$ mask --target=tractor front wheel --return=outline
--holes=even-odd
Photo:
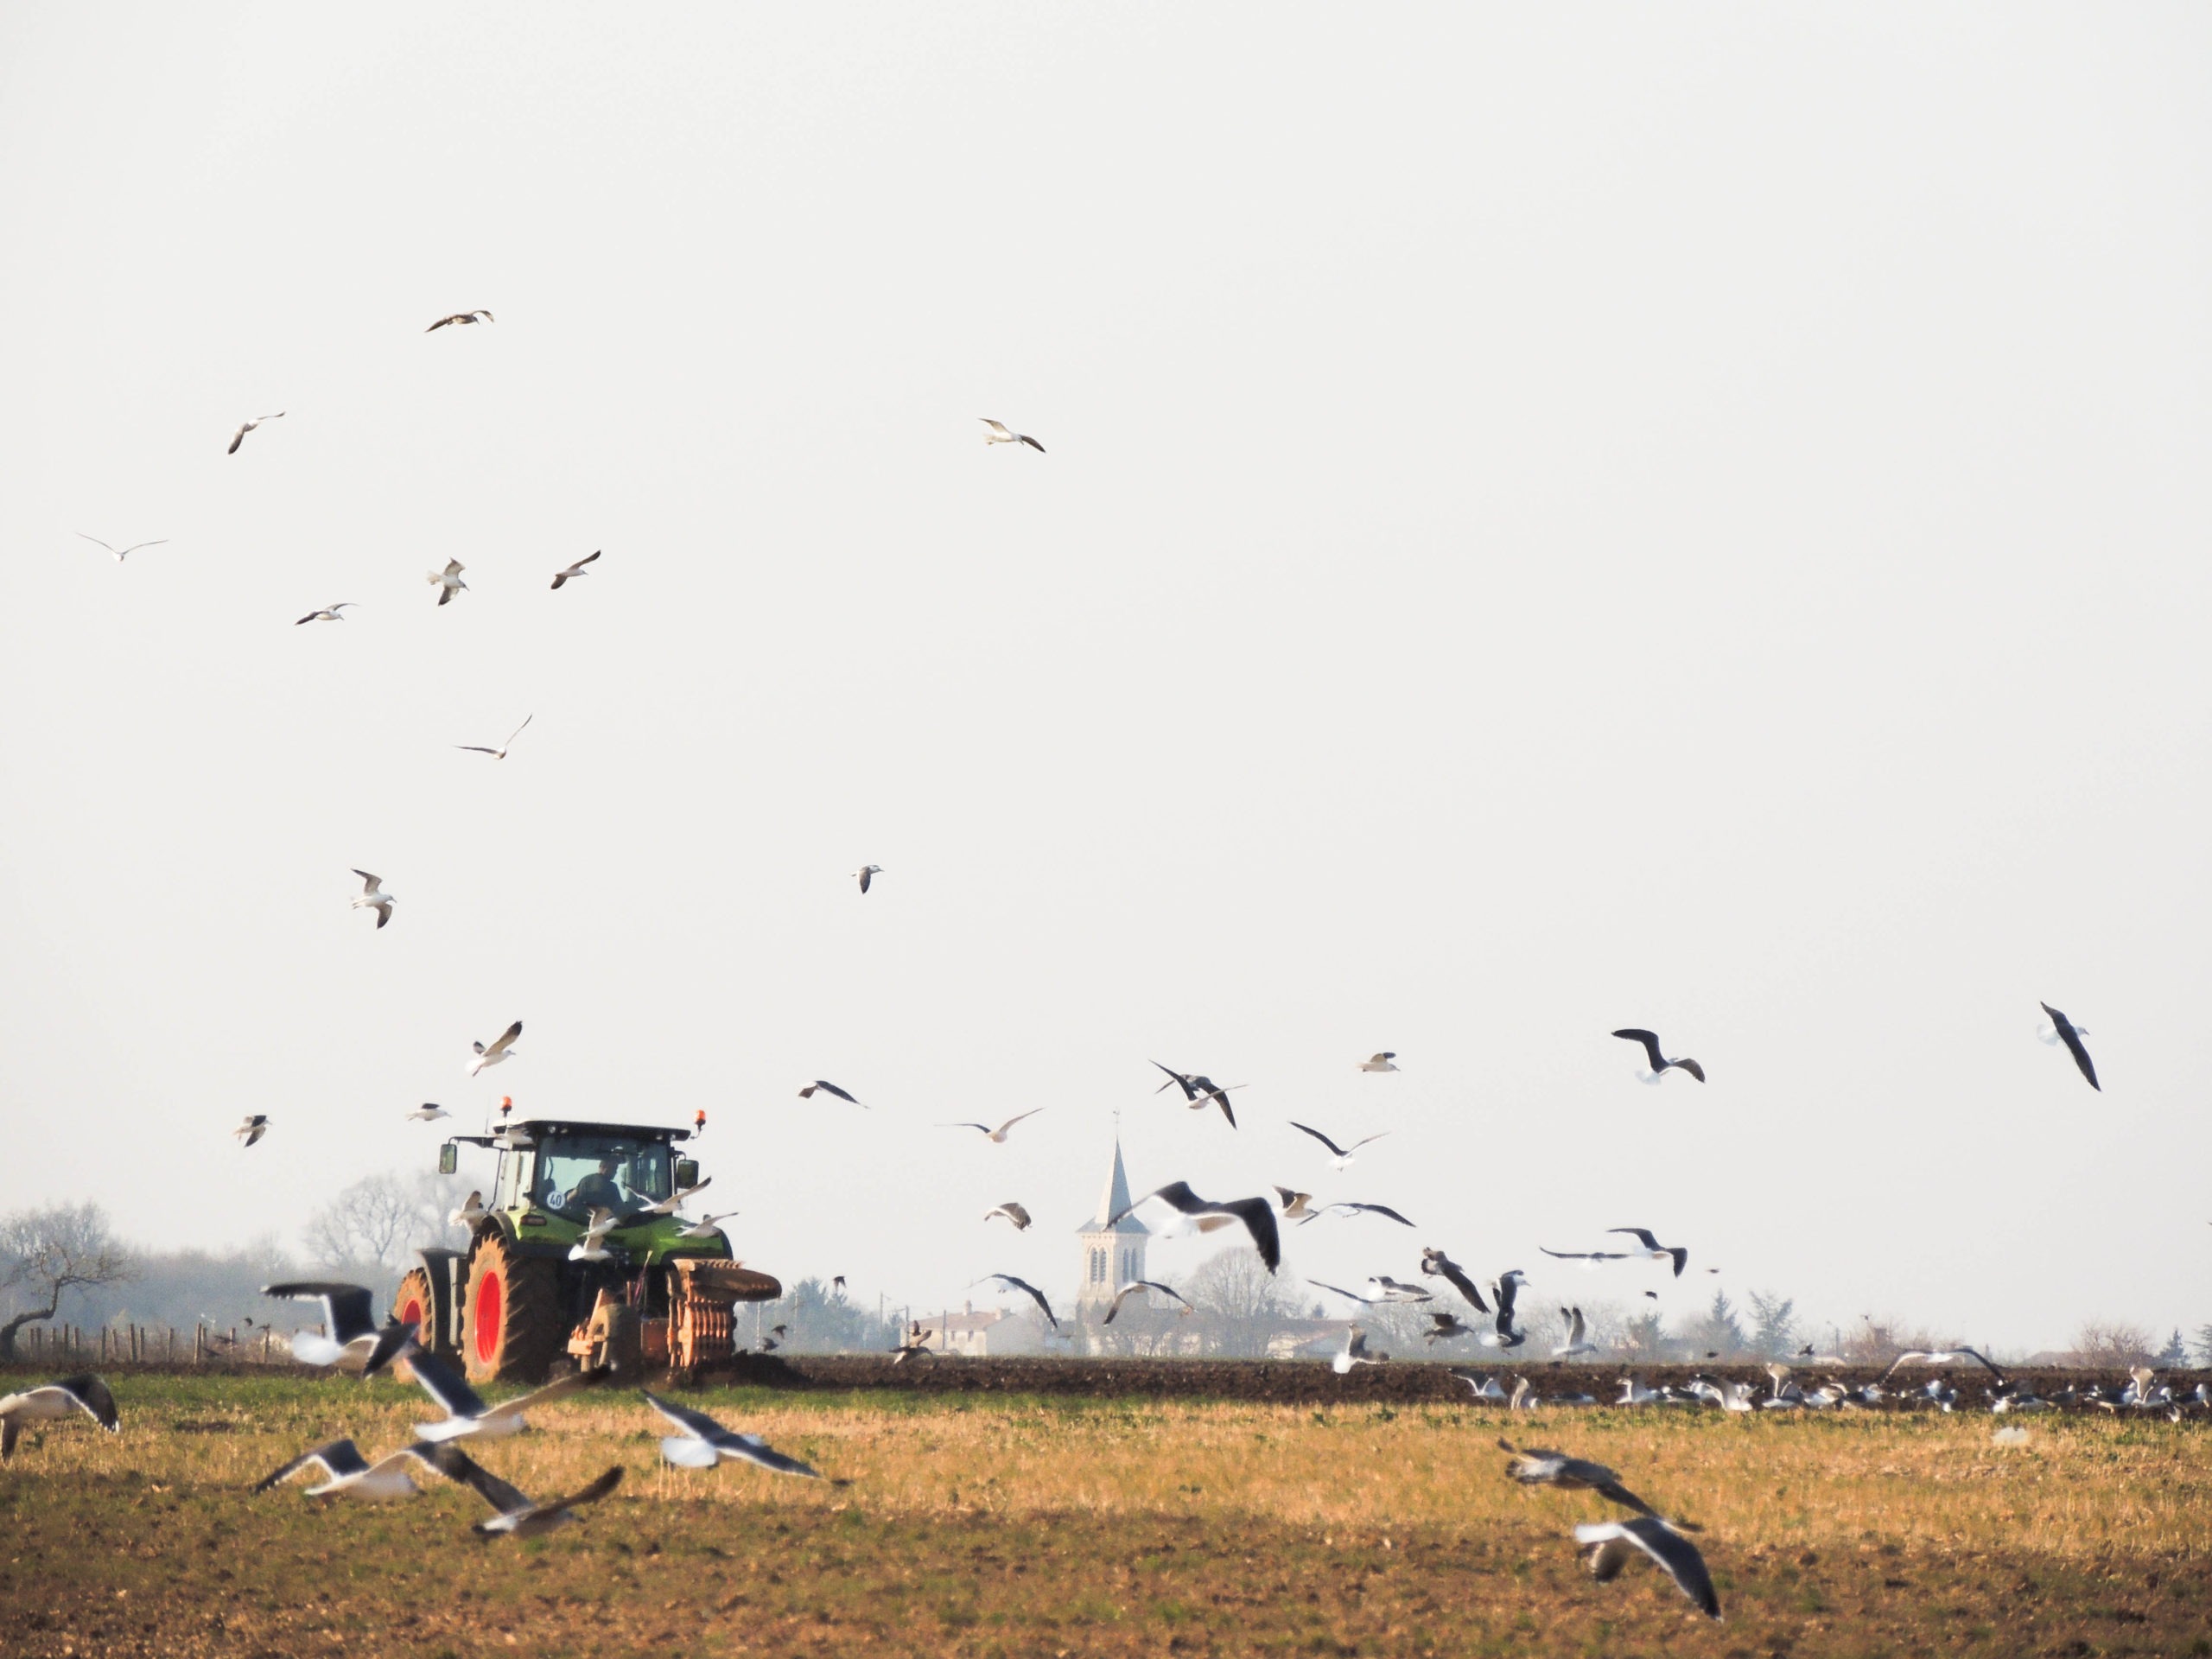
[[[565,1351],[569,1322],[563,1317],[556,1262],[523,1256],[504,1234],[493,1230],[480,1240],[470,1260],[462,1346],[467,1374],[471,1382],[509,1381],[535,1382],[543,1380],[555,1359]]]
[[[416,1325],[416,1343],[425,1351],[441,1358],[452,1358],[452,1349],[446,1332],[439,1327],[435,1313],[436,1304],[427,1270],[417,1267],[403,1276],[394,1303],[393,1316],[399,1323]]]

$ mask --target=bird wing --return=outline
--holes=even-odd
[[[646,1402],[672,1424],[690,1436],[704,1440],[712,1440],[728,1432],[714,1419],[706,1414],[664,1399],[648,1390],[640,1390]]]
[[[312,1465],[320,1466],[330,1478],[366,1472],[368,1466],[352,1439],[341,1439],[299,1455],[256,1484],[250,1491],[253,1493],[267,1491],[302,1469]]]
[[[1264,1198],[1252,1198],[1206,1206],[1211,1212],[1234,1216],[1243,1222],[1269,1273],[1276,1271],[1281,1261],[1280,1233],[1274,1211]]]
[[[500,1516],[530,1513],[536,1507],[524,1492],[485,1469],[453,1442],[427,1445],[421,1453],[422,1460],[449,1479],[471,1487]]]
[[[1602,1252],[1558,1252],[1550,1250],[1548,1247],[1539,1247],[1541,1253],[1560,1259],[1570,1260],[1607,1261],[1627,1259],[1624,1253]]]
[[[1144,1287],[1141,1282],[1133,1282],[1120,1288],[1112,1300],[1108,1311],[1102,1323],[1110,1325],[1126,1299]]]
[[[556,1514],[563,1510],[582,1507],[599,1501],[609,1495],[620,1482],[626,1471],[618,1465],[608,1469],[577,1492],[536,1505],[538,1513]]]
[[[457,316],[448,316],[440,319],[429,327],[425,332],[433,332],[460,321]]]
[[[505,1052],[522,1033],[523,1022],[518,1020],[491,1044],[479,1051],[488,1057]]]
[[[991,1275],[1007,1287],[1022,1291],[1032,1297],[1045,1314],[1051,1327],[1057,1331],[1058,1321],[1044,1294],[1033,1285],[1015,1276],[1001,1274]]]
[[[1682,1070],[1702,1084],[1707,1081],[1705,1071],[1700,1063],[1693,1058],[1682,1058],[1671,1062],[1673,1068]]]
[[[1656,1072],[1664,1070],[1667,1063],[1656,1033],[1640,1028],[1624,1028],[1611,1033],[1615,1038],[1640,1043],[1645,1049],[1651,1069]]]
[[[1333,1154],[1340,1157],[1344,1155],[1346,1149],[1338,1146],[1332,1138],[1319,1130],[1292,1120],[1288,1126],[1306,1133],[1321,1142]]]
[[[1145,1202],[1155,1199],[1164,1202],[1181,1214],[1195,1216],[1213,1211],[1216,1207],[1198,1196],[1185,1181],[1178,1181],[1164,1186],[1139,1199],[1109,1219],[1109,1226]]]
[[[90,536],[84,532],[73,532],[82,538],[92,542],[119,557],[123,556],[113,546],[97,537]]]
[[[978,417],[994,432],[1010,441],[1014,435],[1007,427],[999,421],[987,417]]]
[[[1342,1287],[1323,1281],[1309,1280],[1306,1282],[1366,1306],[1375,1306],[1374,1300]]]
[[[1154,1065],[1166,1073],[1173,1084],[1181,1087],[1187,1101],[1195,1101],[1198,1097],[1198,1091],[1188,1077],[1166,1067],[1160,1062],[1153,1061]],[[1155,1092],[1162,1090],[1169,1085],[1162,1084]]]
[[[1669,1247],[1668,1252],[1674,1259],[1673,1276],[1679,1278],[1682,1274],[1686,1266],[1689,1253],[1686,1247]]]
[[[1440,1252],[1436,1257],[1433,1272],[1445,1277],[1478,1312],[1488,1313],[1491,1310],[1473,1282],[1462,1268]],[[1424,1272],[1433,1271],[1425,1261]]]
[[[488,1414],[483,1400],[457,1371],[435,1356],[418,1350],[409,1354],[409,1365],[418,1385],[431,1400],[454,1418],[481,1418]],[[440,1466],[452,1478],[463,1478],[451,1474]]]
[[[850,1103],[861,1104],[846,1090],[831,1083],[817,1079],[812,1086],[827,1092]]]
[[[83,1373],[63,1378],[48,1386],[66,1395],[108,1432],[119,1432],[119,1421],[113,1397],[103,1378],[95,1374]]]
[[[1017,1123],[1025,1120],[1027,1116],[1036,1115],[1045,1109],[1032,1109],[1007,1120],[999,1127],[995,1133],[1003,1135]]]
[[[1018,435],[1018,441],[1027,445],[1040,453],[1045,453],[1044,446],[1033,437],[1024,435]]]
[[[577,561],[573,568],[579,569],[594,562],[601,556],[604,549],[596,550],[592,554]]]
[[[2001,1371],[1989,1358],[1976,1350],[1963,1346],[1957,1351],[1974,1359],[1995,1376],[2000,1383],[2005,1380]]]
[[[352,872],[364,878],[364,895],[377,893],[379,887],[380,876],[356,868]]]
[[[377,1331],[372,1294],[365,1287],[344,1282],[327,1281],[294,1281],[264,1287],[263,1294],[273,1297],[322,1301],[331,1338],[341,1344]]]
[[[1388,1061],[1395,1059],[1395,1052],[1385,1051],[1377,1052],[1370,1057],[1370,1064]]]
[[[2054,1025],[2062,1040],[2086,1079],[2093,1088],[2101,1092],[2093,1063],[2077,1030],[2065,1016],[2043,1004],[2052,1017]]]
[[[1630,1235],[1634,1236],[1649,1250],[1657,1251],[1662,1249],[1652,1232],[1645,1229],[1638,1227],[1618,1227],[1606,1230],[1607,1232]]]
[[[405,1350],[416,1334],[419,1322],[401,1323],[390,1317],[378,1331],[360,1374],[364,1382],[378,1375]]]
[[[1355,1142],[1349,1150],[1356,1152],[1359,1147],[1386,1136],[1390,1131],[1383,1131],[1363,1138]]]
[[[1719,1600],[1703,1558],[1695,1545],[1662,1520],[1648,1516],[1618,1523],[1618,1535],[1649,1555],[1666,1571],[1681,1592],[1709,1617],[1717,1620],[1721,1617]],[[1584,1529],[1577,1528],[1578,1539]]]
[[[799,1460],[777,1451],[760,1437],[750,1434],[726,1433],[714,1441],[720,1451],[772,1471],[805,1478],[823,1478],[818,1471]]]
[[[502,746],[503,749],[511,745],[522,730],[526,728],[534,718],[534,712],[526,715],[524,721],[514,730]]]
[[[226,454],[235,454],[242,443],[243,438],[250,429],[250,424],[241,424],[235,433],[226,450]]]
[[[1219,1108],[1231,1128],[1236,1128],[1236,1124],[1232,1107],[1227,1097],[1227,1090],[1216,1087],[1210,1090],[1211,1099]]]
[[[1341,1206],[1355,1211],[1378,1214],[1411,1228],[1415,1224],[1394,1209],[1384,1205],[1363,1203],[1348,1203]]]
[[[973,1122],[949,1122],[938,1125],[942,1127],[964,1127],[976,1128],[988,1135],[992,1132],[988,1125]]]

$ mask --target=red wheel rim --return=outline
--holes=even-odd
[[[419,1300],[410,1298],[403,1304],[398,1318],[401,1324],[415,1324],[418,1329],[418,1333],[426,1319],[425,1311]]]
[[[485,1274],[477,1289],[474,1324],[476,1357],[480,1363],[490,1364],[497,1357],[499,1343],[499,1325],[503,1307],[503,1287],[499,1273],[495,1270]]]

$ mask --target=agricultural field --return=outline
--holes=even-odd
[[[580,1523],[539,1540],[479,1542],[468,1528],[486,1511],[472,1493],[423,1474],[426,1495],[402,1503],[312,1503],[290,1488],[250,1496],[252,1483],[312,1444],[350,1434],[371,1454],[401,1445],[426,1414],[418,1392],[393,1381],[123,1371],[112,1376],[124,1431],[110,1437],[81,1421],[32,1428],[0,1477],[0,1652],[12,1656],[531,1653],[542,1656],[891,1653],[1032,1656],[1167,1653],[1651,1655],[2212,1654],[2212,1440],[2201,1423],[2050,1414],[2026,1420],[2024,1445],[1998,1445],[1986,1414],[1771,1414],[1583,1408],[1516,1414],[1454,1403],[1313,1403],[844,1390],[700,1389],[683,1398],[810,1463],[842,1484],[777,1478],[745,1465],[678,1471],[659,1462],[660,1422],[627,1388],[550,1404],[524,1436],[475,1447],[481,1461],[536,1496],[574,1490],[617,1464],[626,1478]],[[1499,1435],[1604,1461],[1655,1505],[1699,1524],[1726,1618],[1710,1624],[1642,1559],[1607,1585],[1581,1572],[1568,1532],[1610,1511],[1594,1495],[1520,1489],[1504,1478]]]

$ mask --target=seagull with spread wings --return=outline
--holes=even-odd
[[[597,1384],[613,1374],[609,1367],[602,1366],[571,1373],[521,1395],[489,1407],[466,1381],[444,1361],[418,1347],[410,1347],[404,1354],[415,1380],[429,1397],[447,1413],[444,1421],[416,1426],[419,1440],[441,1443],[469,1434],[487,1440],[516,1435],[528,1428],[524,1412]]]
[[[1045,452],[1044,446],[1033,437],[1015,431],[996,420],[988,417],[979,417],[988,429],[983,439],[987,445],[1020,443],[1027,445],[1041,454]]]
[[[400,1354],[415,1333],[415,1327],[388,1318],[380,1325],[375,1317],[375,1300],[367,1287],[340,1281],[291,1281],[264,1286],[262,1294],[274,1298],[320,1302],[325,1315],[326,1332],[297,1332],[289,1338],[293,1357],[303,1364],[359,1373],[365,1380],[376,1375]]]
[[[434,332],[449,326],[467,326],[495,321],[493,314],[486,309],[479,308],[472,311],[449,315],[441,318],[428,327],[424,332]]]
[[[982,1219],[1003,1218],[1008,1220],[1017,1231],[1026,1230],[1032,1224],[1031,1213],[1020,1202],[1010,1201],[999,1205],[983,1214]]]
[[[1301,1219],[1300,1225],[1308,1224],[1313,1220],[1332,1212],[1341,1212],[1349,1216],[1368,1213],[1376,1214],[1410,1228],[1415,1224],[1391,1207],[1378,1204],[1348,1201],[1338,1201],[1319,1207]]]
[[[352,872],[364,880],[364,893],[353,900],[350,908],[372,908],[377,913],[376,929],[379,931],[389,923],[397,896],[382,889],[378,875],[356,868]]]
[[[488,1503],[495,1512],[492,1519],[475,1523],[473,1529],[482,1538],[506,1535],[524,1538],[538,1535],[580,1518],[572,1511],[607,1497],[620,1482],[625,1471],[620,1465],[611,1467],[577,1493],[543,1502],[534,1501],[512,1485],[485,1470],[457,1446],[440,1444],[427,1448],[425,1460],[449,1478],[470,1487]]]
[[[1642,1028],[1624,1028],[1611,1033],[1614,1037],[1640,1044],[1646,1052],[1650,1068],[1648,1072],[1638,1073],[1639,1081],[1656,1085],[1669,1069],[1681,1069],[1701,1084],[1706,1081],[1706,1073],[1699,1062],[1692,1058],[1672,1058],[1663,1056],[1656,1033]]]
[[[1177,1181],[1143,1197],[1108,1219],[1109,1227],[1144,1203],[1157,1200],[1166,1204],[1180,1214],[1197,1219],[1202,1228],[1211,1217],[1230,1217],[1243,1223],[1269,1274],[1274,1273],[1281,1262],[1280,1235],[1274,1207],[1262,1197],[1218,1202],[1207,1201],[1197,1195],[1186,1182]]]
[[[647,1402],[681,1433],[660,1440],[663,1458],[672,1465],[690,1468],[709,1468],[728,1460],[743,1461],[773,1472],[817,1479],[824,1478],[814,1468],[772,1448],[763,1438],[728,1430],[708,1414],[664,1399],[648,1390],[640,1390]]]
[[[969,1122],[941,1123],[938,1127],[963,1127],[975,1128],[982,1133],[988,1141],[995,1144],[1002,1144],[1007,1141],[1008,1133],[1013,1127],[1030,1116],[1033,1116],[1046,1109],[1038,1108],[1018,1115],[1006,1121],[995,1129],[983,1123]]]
[[[479,1041],[472,1044],[474,1058],[467,1069],[467,1075],[474,1077],[486,1068],[503,1063],[512,1057],[512,1046],[523,1031],[523,1021],[517,1020],[489,1046]]]
[[[2063,1043],[2085,1079],[2094,1090],[2101,1091],[2093,1063],[2082,1039],[2087,1030],[2072,1023],[2067,1016],[2047,1003],[2038,1002],[2050,1022],[2051,1034],[2043,1039],[2053,1045]]]
[[[1592,1579],[1605,1583],[1618,1576],[1636,1551],[1640,1551],[1663,1569],[1680,1590],[1708,1617],[1718,1621],[1721,1617],[1719,1603],[1703,1558],[1693,1542],[1662,1519],[1644,1515],[1630,1520],[1577,1525],[1573,1535]]]
[[[265,415],[245,421],[236,430],[226,449],[226,454],[236,454],[245,435],[255,430],[265,422],[283,417],[284,411],[279,411],[273,414]]]
[[[1338,1375],[1346,1375],[1357,1364],[1376,1364],[1387,1363],[1390,1357],[1388,1352],[1370,1350],[1364,1328],[1355,1323],[1347,1329],[1344,1345],[1332,1358],[1332,1369]]]
[[[295,626],[317,621],[340,621],[346,620],[341,613],[345,609],[356,607],[352,601],[340,601],[317,609],[296,620]]]
[[[1441,1249],[1426,1247],[1422,1250],[1421,1272],[1426,1275],[1445,1277],[1477,1311],[1487,1314],[1491,1310],[1471,1276]]]
[[[1658,1517],[1658,1512],[1621,1484],[1618,1476],[1607,1466],[1551,1450],[1538,1448],[1518,1448],[1502,1438],[1496,1444],[1513,1458],[1506,1470],[1509,1478],[1523,1485],[1544,1485],[1564,1491],[1592,1491],[1610,1501],[1643,1516]]]
[[[498,760],[504,760],[507,756],[512,745],[522,730],[525,729],[534,718],[534,713],[526,715],[524,721],[516,728],[498,747],[470,745],[454,747],[460,751],[487,753]]]
[[[246,1116],[239,1126],[232,1132],[241,1142],[242,1148],[253,1147],[267,1133],[270,1122],[268,1114],[253,1114]]]
[[[1910,1351],[1899,1353],[1878,1380],[1885,1382],[1901,1367],[1909,1363],[1925,1363],[1934,1365],[1950,1365],[1969,1359],[1977,1363],[1989,1371],[2000,1385],[2005,1382],[2003,1372],[1986,1357],[1972,1347],[1961,1346],[1955,1349],[1942,1351]]]
[[[1289,1127],[1305,1133],[1322,1143],[1332,1155],[1333,1168],[1342,1171],[1351,1162],[1358,1148],[1388,1135],[1389,1131],[1378,1132],[1355,1141],[1349,1147],[1341,1146],[1323,1132],[1298,1122],[1291,1120]]]
[[[557,591],[569,580],[582,577],[591,573],[586,568],[601,556],[603,550],[598,550],[556,573],[552,579],[550,586],[552,591]]]
[[[450,559],[442,570],[428,573],[426,580],[441,589],[435,604],[442,607],[448,603],[457,592],[467,590],[467,584],[460,578],[466,567],[458,559]]]
[[[1180,1086],[1191,1110],[1203,1110],[1209,1103],[1217,1104],[1232,1128],[1236,1127],[1233,1110],[1226,1097],[1228,1093],[1246,1085],[1218,1085],[1204,1074],[1184,1074],[1154,1060],[1154,1065],[1167,1074],[1171,1083],[1160,1084],[1154,1093],[1161,1092],[1170,1086]]]
[[[866,1103],[860,1102],[857,1098],[841,1087],[825,1080],[817,1079],[798,1091],[798,1097],[804,1099],[810,1098],[818,1090],[868,1110]]]
[[[387,1454],[372,1462],[365,1458],[351,1438],[344,1438],[312,1449],[288,1462],[249,1489],[255,1494],[268,1491],[303,1469],[315,1468],[321,1476],[321,1484],[305,1488],[304,1496],[313,1498],[340,1497],[373,1501],[400,1499],[417,1496],[420,1491],[410,1476],[410,1465],[428,1463],[428,1446],[419,1442]]]
[[[104,1379],[93,1373],[77,1374],[0,1397],[0,1461],[12,1456],[23,1425],[62,1421],[81,1411],[106,1432],[119,1433],[119,1420],[113,1398]]]
[[[1483,1338],[1484,1345],[1506,1349],[1519,1347],[1528,1339],[1526,1332],[1515,1329],[1513,1324],[1515,1305],[1520,1287],[1526,1282],[1526,1275],[1520,1269],[1512,1269],[1494,1281],[1491,1288],[1497,1305],[1494,1331]]]
[[[1383,1051],[1376,1052],[1365,1061],[1360,1063],[1357,1069],[1371,1072],[1394,1072],[1401,1070],[1395,1064],[1395,1052]]]
[[[1552,1357],[1558,1359],[1598,1351],[1597,1344],[1587,1340],[1586,1319],[1578,1306],[1560,1309],[1561,1316],[1571,1321],[1565,1342],[1552,1350]]]
[[[1144,1291],[1155,1291],[1171,1298],[1180,1305],[1181,1316],[1187,1317],[1197,1310],[1182,1294],[1169,1286],[1157,1281],[1138,1280],[1125,1283],[1118,1287],[1102,1324],[1111,1324],[1125,1302],[1132,1296]]]
[[[94,543],[111,553],[118,563],[124,562],[129,554],[147,547],[166,544],[168,538],[162,538],[135,543],[118,549],[99,538],[90,536],[84,532],[73,532],[80,537]]]
[[[1058,1331],[1058,1321],[1049,1303],[1043,1293],[1027,1281],[1014,1275],[995,1272],[972,1282],[979,1285],[987,1280],[995,1281],[1007,1289],[1021,1291],[1032,1298],[1044,1314],[1052,1329]]]

